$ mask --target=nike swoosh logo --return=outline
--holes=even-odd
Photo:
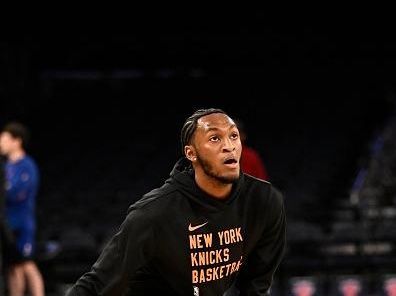
[[[190,222],[188,229],[189,231],[193,231],[202,227],[208,223],[208,221],[206,222],[205,223],[194,226],[193,227]]]

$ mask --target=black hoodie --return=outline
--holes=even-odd
[[[234,183],[232,192],[226,200],[218,200],[208,195],[197,186],[194,180],[194,174],[186,159],[182,158],[176,164],[164,185],[146,194],[129,208],[127,216],[116,235],[112,238],[90,271],[82,276],[68,292],[68,296],[77,295],[178,295],[211,296],[232,295],[232,291],[236,286],[241,295],[267,295],[275,272],[283,256],[285,245],[285,231],[286,225],[284,205],[282,194],[269,183],[244,174]]]

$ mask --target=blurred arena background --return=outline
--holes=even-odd
[[[155,29],[136,29],[132,31],[91,32],[48,34],[25,33],[18,37],[0,41],[0,124],[12,119],[21,120],[32,129],[32,143],[30,152],[40,166],[42,179],[37,209],[38,221],[39,265],[44,277],[48,295],[59,295],[93,264],[104,245],[124,218],[128,206],[154,187],[162,184],[180,154],[179,132],[185,118],[197,108],[220,107],[232,116],[243,120],[248,130],[250,144],[261,153],[272,183],[283,191],[288,215],[288,246],[286,255],[275,278],[273,295],[393,295],[396,284],[396,142],[395,99],[396,33],[390,29],[358,25],[338,29],[330,26],[270,26],[264,24],[262,15],[258,14],[239,19],[229,26],[219,23],[215,28],[207,24],[174,27],[160,26]]]

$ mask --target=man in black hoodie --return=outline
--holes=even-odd
[[[201,109],[192,114],[185,122],[181,132],[181,140],[184,157],[176,163],[168,179],[162,187],[157,188],[146,194],[129,208],[128,213],[118,232],[110,241],[90,271],[83,275],[68,292],[67,296],[80,295],[191,295],[197,296],[246,295],[269,295],[274,274],[284,254],[286,221],[282,194],[269,183],[242,173],[239,162],[242,148],[238,130],[233,120],[221,109]]]

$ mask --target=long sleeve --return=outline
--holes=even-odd
[[[121,226],[119,232],[111,239],[90,271],[83,275],[68,292],[66,296],[89,295],[124,295],[128,290],[128,285],[132,276],[149,261],[154,252],[153,229],[153,225],[149,220],[145,211],[141,209],[137,209],[130,212]]]
[[[2,223],[5,215],[5,174],[4,165],[5,161],[4,161],[2,156],[0,154],[0,223]]]
[[[266,212],[268,216],[266,226],[257,245],[250,254],[240,278],[238,286],[240,287],[240,296],[260,296],[269,295],[269,290],[272,283],[274,274],[283,257],[286,243],[286,221],[285,210],[283,201],[283,197],[280,192],[272,188],[271,193],[270,203]]]
[[[38,186],[38,174],[35,168],[29,165],[25,165],[13,175],[7,179],[6,186],[7,193],[6,195],[8,203],[12,204],[19,203],[24,201],[33,195],[34,195],[37,190]]]

